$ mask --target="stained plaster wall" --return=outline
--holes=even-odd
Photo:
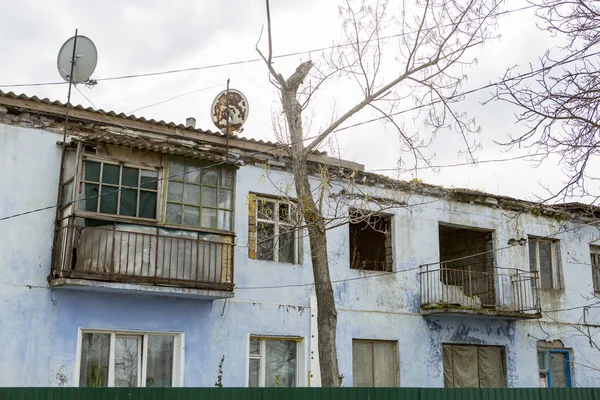
[[[278,195],[280,188],[289,187],[289,175],[273,169],[268,173],[260,167],[244,166],[238,171],[236,189],[235,298],[216,301],[91,292],[79,290],[48,289],[46,279],[49,273],[54,211],[50,210],[0,222],[0,318],[3,328],[0,332],[0,386],[74,386],[78,328],[184,332],[184,386],[213,386],[221,354],[225,355],[223,382],[225,386],[245,386],[247,381],[248,338],[250,334],[302,336],[301,384],[306,385],[310,354],[310,299],[312,276],[307,240],[304,244],[304,265],[292,265],[247,259],[247,197],[249,192]],[[394,274],[383,276],[379,273],[349,269],[348,227],[341,227],[328,232],[330,268],[334,287],[339,319],[337,344],[340,369],[346,386],[352,386],[352,338],[398,340],[398,380],[401,386],[443,387],[442,343],[505,345],[507,360],[507,383],[513,387],[539,386],[535,348],[537,339],[559,339],[574,350],[574,380],[579,386],[598,386],[598,373],[582,365],[600,365],[599,352],[592,350],[584,338],[565,333],[570,327],[545,317],[541,323],[476,317],[422,317],[419,313],[418,265],[439,260],[438,222],[494,230],[494,248],[503,247],[509,239],[528,234],[541,236],[554,233],[559,226],[558,222],[525,214],[509,221],[499,209],[409,195],[409,208],[389,210],[393,214]],[[4,216],[53,204],[56,196],[60,152],[56,142],[61,136],[36,129],[0,125],[0,162],[4,173],[0,181],[0,215]],[[592,290],[590,265],[576,264],[572,260],[588,260],[588,243],[596,233],[591,227],[559,236],[565,288],[544,294],[543,309],[550,310],[577,307],[588,303],[581,298]],[[516,247],[495,253],[496,266],[527,268],[527,248]],[[553,318],[566,323],[575,322],[581,317],[581,309],[550,314]],[[592,309],[588,321],[600,321]]]

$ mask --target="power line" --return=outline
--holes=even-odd
[[[232,66],[245,64],[249,63],[264,62],[263,58],[253,58],[251,59],[213,64],[195,67],[177,69],[148,73],[132,74],[95,79],[96,82],[130,79],[134,78],[147,77],[188,72]],[[347,43],[294,52],[273,56],[273,59],[285,58],[300,55],[346,47],[355,46],[357,43]],[[465,22],[472,22],[491,17],[495,17],[530,9],[535,7],[535,5],[527,5],[519,8],[498,12],[485,17],[481,17],[465,20]],[[62,85],[68,83],[63,81],[58,82],[29,83],[9,84],[1,84],[0,88],[40,86]],[[360,41],[358,42],[362,44],[377,40],[383,40],[405,36],[411,34],[418,33],[415,31],[410,31],[392,35],[382,36],[377,38]],[[455,24],[447,24],[425,29],[426,32],[441,27],[449,27]]]

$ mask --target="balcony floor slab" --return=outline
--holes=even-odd
[[[82,279],[64,278],[55,278],[50,283],[50,288],[56,288],[74,290],[85,290],[110,293],[148,295],[182,298],[192,298],[210,300],[225,299],[234,297],[234,291],[227,291],[210,289],[186,288],[138,283],[111,282]]]

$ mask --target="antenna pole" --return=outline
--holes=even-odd
[[[230,80],[228,77],[227,81],[226,96],[226,160],[228,160],[229,144],[229,140],[230,120],[230,114],[229,93],[229,88]]]
[[[66,148],[66,144],[68,128],[70,104],[71,93],[73,81],[73,75],[76,59],[76,51],[78,32],[78,28],[75,31],[73,48],[69,78],[68,92],[65,116],[65,120],[63,136],[60,168],[59,181],[59,188],[57,198],[57,206],[55,222],[57,228],[59,219],[62,199],[62,189],[64,169]],[[76,191],[76,188],[72,189]]]

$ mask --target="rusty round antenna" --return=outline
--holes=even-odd
[[[218,94],[212,104],[211,109],[212,121],[219,130],[224,133],[234,134],[240,130],[248,118],[249,110],[249,105],[247,99],[243,93],[235,89],[228,88]],[[229,113],[229,119],[227,115]]]

